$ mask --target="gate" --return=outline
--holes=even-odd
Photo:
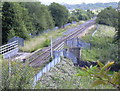
[[[0,46],[0,55],[3,55],[3,58],[7,59],[8,58],[15,56],[19,49],[18,46],[18,41],[13,41],[15,42],[12,42],[2,46]]]

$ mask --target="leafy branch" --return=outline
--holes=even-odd
[[[86,66],[85,69],[83,66],[82,70],[79,71],[79,75],[78,73],[77,76],[89,76],[93,78],[97,78],[95,80],[91,85],[92,87],[97,86],[102,84],[105,85],[110,84],[115,88],[118,90],[120,90],[120,71],[118,72],[113,72],[113,74],[110,74],[110,66],[114,64],[114,62],[109,62],[106,64],[105,65],[99,61],[97,61],[98,65],[99,66],[90,66],[90,68]]]

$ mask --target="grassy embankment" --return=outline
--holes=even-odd
[[[2,55],[0,55],[0,64],[2,64]]]
[[[65,59],[64,59],[53,68],[41,78],[38,85],[37,84],[38,89],[39,87],[45,89],[50,89],[48,88],[57,89],[61,89],[59,88],[66,89],[115,89],[110,85],[100,85],[95,87],[91,87],[90,83],[91,84],[93,82],[94,78],[87,77],[83,77],[77,76],[75,75],[78,74],[80,69],[74,67],[74,66],[71,60]],[[106,60],[107,61],[111,59],[110,54],[113,52],[114,48],[114,44],[112,44],[113,38],[115,33],[115,29],[112,27],[111,27],[100,25],[99,29],[98,30],[95,35],[94,35],[91,40],[91,36],[94,31],[94,29],[90,29],[92,30],[85,36],[82,38],[87,42],[89,42],[89,40],[92,44],[92,49],[90,50],[84,49],[86,50],[82,50],[82,60],[91,61],[102,60],[102,61]],[[100,58],[100,59],[98,58],[99,56]]]
[[[85,22],[83,21],[81,21],[75,24],[72,24],[68,26],[64,27],[66,28],[51,31],[47,33],[44,33],[40,36],[36,36],[38,37],[32,38],[30,39],[25,41],[25,46],[20,48],[22,49],[21,50],[25,52],[32,52],[38,49],[41,49],[50,45],[50,37],[52,36],[53,39],[55,39],[60,36],[62,36],[63,33],[68,29],[73,28]]]
[[[92,33],[90,33],[82,38],[84,40],[87,42],[89,42],[93,45],[92,46],[91,50],[89,49],[82,50],[82,60],[87,61],[94,61],[99,60],[103,62],[111,61],[115,61],[114,60],[112,60],[116,58],[114,57],[116,50],[115,52],[116,48],[115,45],[113,43],[115,32],[115,28],[108,26],[100,25],[98,31],[93,35],[95,36],[91,37],[92,35]]]
[[[105,85],[107,86],[102,85],[94,87],[90,87],[92,86],[90,85],[93,81],[95,79],[93,79],[89,77],[84,77],[76,76],[76,74],[78,74],[80,69],[76,68],[73,64],[72,60],[66,59],[63,58],[60,63],[58,63],[54,68],[50,68],[52,69],[41,77],[43,78],[40,78],[40,80],[37,85],[36,88],[47,89],[112,89],[114,88],[110,85]]]

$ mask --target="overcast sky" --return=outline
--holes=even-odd
[[[119,2],[120,0],[38,0],[44,4],[49,4],[53,2],[56,2],[62,4],[62,3],[73,4],[80,4],[84,2],[85,3],[95,3],[100,2],[104,3],[109,2]]]

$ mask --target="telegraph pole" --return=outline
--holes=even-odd
[[[53,58],[53,50],[52,47],[53,49],[52,40],[52,35],[51,37],[51,58]]]

